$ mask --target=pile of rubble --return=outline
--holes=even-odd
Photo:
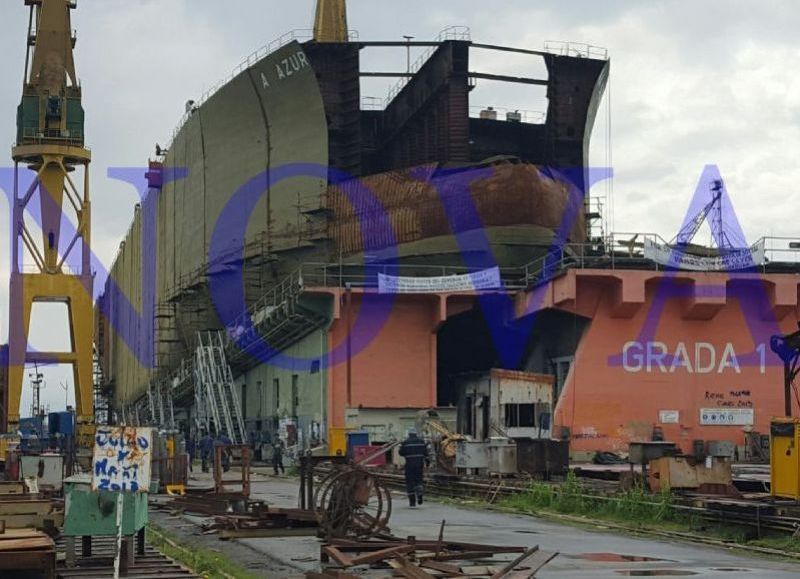
[[[540,552],[538,546],[528,548],[488,545],[446,541],[443,537],[444,522],[439,538],[433,541],[419,540],[415,538],[372,540],[362,542],[344,539],[331,539],[321,547],[321,559],[324,565],[323,572],[310,572],[306,574],[306,579],[356,579],[366,572],[375,571],[374,577],[405,577],[411,579],[433,579],[439,577],[455,578],[462,577],[493,579],[526,579],[534,577],[538,571],[559,554]],[[517,555],[512,560],[496,558],[503,555]]]

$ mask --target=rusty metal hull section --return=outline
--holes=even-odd
[[[443,201],[443,194],[459,196],[465,173],[438,177],[434,166],[415,170],[394,171],[371,176],[329,190],[328,205],[333,217],[329,227],[336,246],[345,256],[363,252],[365,245],[370,249],[387,248],[391,243],[404,244],[442,236],[451,236],[459,230],[459,219],[448,218]],[[488,229],[509,226],[535,226],[552,232],[558,230],[570,202],[569,186],[544,174],[535,165],[508,163],[476,170],[475,178],[468,176],[465,187],[470,193],[452,201],[458,211],[471,211],[470,204],[478,214],[480,227]],[[581,241],[585,230],[585,217],[580,209],[568,235],[571,241]],[[361,197],[377,200],[377,206],[370,202],[358,207],[351,200]],[[382,227],[388,218],[393,230],[389,233]],[[473,223],[463,220],[466,228]],[[448,246],[442,243],[442,251]]]

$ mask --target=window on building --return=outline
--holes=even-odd
[[[505,404],[505,427],[536,427],[536,404]]]
[[[274,394],[275,408],[276,413],[280,413],[280,382],[279,378],[275,378],[273,381]]]
[[[316,374],[320,372],[321,366],[321,361],[319,360],[313,360],[311,363],[310,373],[312,374]]]

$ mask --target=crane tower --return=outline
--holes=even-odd
[[[16,143],[12,150],[15,167],[10,295],[8,388],[6,396],[6,427],[14,432],[19,422],[25,364],[70,364],[73,369],[79,435],[90,434],[93,420],[93,277],[90,265],[90,208],[89,167],[91,155],[84,142],[84,114],[81,89],[76,75],[73,52],[77,39],[71,28],[71,13],[77,6],[77,0],[23,0],[30,9],[28,41],[22,99],[18,109]],[[71,346],[68,352],[32,352],[28,345],[32,306],[37,302],[65,303],[68,310],[68,328],[51,328],[52,332],[68,332]],[[62,237],[62,226],[68,223],[69,231]]]
[[[316,15],[314,29],[314,41],[321,42],[342,43],[348,41],[347,13],[346,12],[346,0],[317,0]]]

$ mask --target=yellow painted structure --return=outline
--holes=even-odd
[[[17,435],[0,435],[0,462],[4,462],[6,460],[6,456],[7,452],[10,447],[14,448],[19,446],[21,441],[20,437]]]
[[[314,29],[314,40],[318,42],[347,42],[348,38],[346,0],[318,0],[317,5]]]
[[[328,453],[332,456],[344,456],[347,451],[347,433],[353,430],[352,428],[329,428],[328,447]]]
[[[772,421],[770,434],[771,472],[771,494],[776,497],[800,500],[800,419],[786,418],[777,418]]]
[[[71,24],[71,11],[76,5],[70,0],[41,0],[25,3],[31,7],[30,43],[22,100],[18,112],[17,142],[12,151],[16,171],[13,216],[16,235],[12,236],[12,258],[10,283],[9,360],[6,427],[13,432],[19,423],[21,397],[26,364],[37,363],[71,364],[73,368],[79,441],[90,440],[93,429],[93,278],[90,266],[90,232],[91,212],[89,178],[90,151],[84,147],[84,117],[73,57],[74,39]],[[58,352],[30,352],[28,346],[32,306],[38,302],[58,302],[67,305],[70,343],[70,350]],[[61,239],[66,207],[73,216],[76,230]],[[41,239],[37,240],[29,229],[30,214],[40,214]],[[32,184],[23,190],[19,189],[28,169],[35,174]],[[40,207],[38,213],[30,208],[37,196]]]

